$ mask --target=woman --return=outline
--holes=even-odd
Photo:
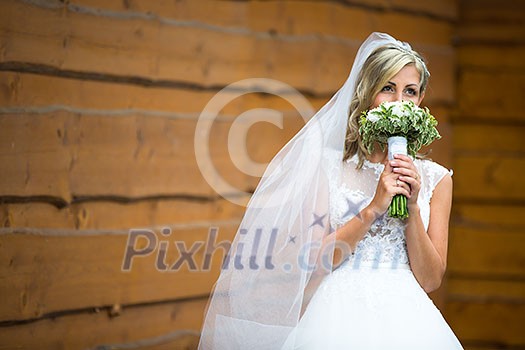
[[[408,46],[385,34],[373,33],[363,44],[358,52],[349,78],[336,94],[274,158],[252,198],[232,246],[228,269],[223,270],[211,298],[200,344],[200,349],[462,349],[460,343],[426,293],[439,287],[446,267],[447,242],[452,188],[450,173],[443,167],[430,161],[401,156],[390,162],[378,146],[373,154],[368,154],[360,141],[358,119],[360,113],[385,101],[411,100],[418,105],[424,96],[429,74],[421,57]],[[386,211],[395,193],[408,197],[409,219],[403,220],[387,217]],[[257,258],[265,251],[264,267]]]
[[[361,111],[379,106],[382,102],[408,100],[419,106],[424,96],[429,74],[422,59],[416,52],[399,45],[384,45],[375,50],[364,63],[351,106],[341,181],[331,185],[331,224],[336,227],[334,239],[350,246],[352,254],[334,273],[325,278],[296,329],[289,338],[289,349],[461,349],[460,344],[440,314],[426,294],[438,288],[441,283],[446,267],[448,224],[451,206],[452,190],[451,173],[441,166],[428,160],[412,160],[409,156],[396,155],[394,160],[387,160],[387,151],[375,146],[374,154],[368,154],[360,140],[358,118]],[[386,213],[395,194],[406,195],[410,217],[405,220],[391,218]],[[349,204],[357,214],[343,215]]]

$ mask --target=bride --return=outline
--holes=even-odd
[[[446,267],[448,230],[452,193],[452,172],[433,161],[399,155],[392,160],[377,146],[371,155],[364,148],[358,132],[360,113],[387,101],[409,100],[419,105],[424,97],[429,75],[424,61],[410,46],[382,33],[373,33],[360,47],[347,81],[334,96],[273,159],[250,201],[209,303],[198,349],[462,349],[461,344],[427,294],[440,286]],[[405,220],[389,217],[386,210],[395,194],[405,194],[410,215]]]

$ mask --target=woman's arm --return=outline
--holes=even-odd
[[[430,219],[427,233],[420,215],[420,210],[417,201],[421,185],[420,176],[413,162],[409,157],[401,155],[395,155],[395,159],[391,163],[393,167],[393,172],[399,175],[399,184],[408,191],[407,205],[410,215],[406,222],[406,242],[411,269],[422,288],[428,293],[439,287],[446,269],[446,264],[448,237],[448,230],[452,198],[452,179],[450,175],[446,175],[435,187],[430,204]]]
[[[399,193],[407,196],[407,204],[410,215],[406,222],[406,239],[409,261],[413,272],[418,282],[427,293],[437,289],[440,285],[446,269],[446,263],[448,239],[448,229],[452,198],[452,179],[450,175],[446,175],[435,187],[430,205],[430,217],[428,233],[425,229],[420,214],[420,209],[417,203],[420,187],[420,177],[413,162],[409,157],[395,155],[396,160],[386,162],[385,168],[379,180],[375,195],[368,207],[364,208],[361,212],[332,234],[325,237],[324,246],[336,242],[347,244],[349,252],[354,251],[357,244],[364,236],[378,216],[386,212],[394,196]],[[347,257],[341,255],[342,251],[335,249],[333,259],[335,267]]]
[[[396,194],[402,194],[406,196],[410,196],[408,185],[402,186],[397,186],[395,181],[399,178],[399,174],[395,173],[390,162],[385,162],[385,168],[379,179],[374,197],[368,206],[361,210],[359,214],[354,217],[337,230],[334,235],[327,236],[327,240],[335,240],[340,243],[346,244],[347,248],[347,253],[353,252],[359,242],[369,230],[371,226],[377,218],[387,211],[390,204],[393,198]],[[343,251],[337,250],[334,253],[334,265],[337,265],[341,262],[347,257],[342,255]]]
[[[369,230],[371,226],[378,216],[370,206],[368,206],[338,229],[334,234],[334,237],[328,236],[325,240],[325,244],[333,244],[334,240],[340,244],[346,244],[345,249],[334,249],[333,264],[335,266],[340,265],[346,258],[350,254],[354,251],[359,242]]]
[[[410,203],[408,209],[410,214],[406,224],[406,240],[409,259],[412,271],[422,288],[428,293],[437,289],[441,284],[446,269],[447,261],[447,254],[449,223],[452,199],[452,179],[450,175],[445,175],[435,188],[430,205],[430,219],[428,229],[428,233],[426,232],[421,218],[419,206],[415,203]]]

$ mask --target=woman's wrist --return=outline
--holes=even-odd
[[[361,218],[364,224],[371,225],[381,214],[379,210],[371,204],[366,207],[360,212]]]
[[[419,212],[420,210],[420,208],[417,202],[415,203],[407,203],[407,207],[409,211],[410,213],[410,211],[415,212]]]
[[[414,204],[407,204],[407,207],[409,215],[408,219],[418,217],[420,216],[420,208],[418,204],[416,203],[412,203]]]

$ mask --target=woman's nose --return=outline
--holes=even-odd
[[[400,102],[403,101],[403,96],[401,91],[400,93],[396,93],[394,97],[394,101],[396,102]]]

